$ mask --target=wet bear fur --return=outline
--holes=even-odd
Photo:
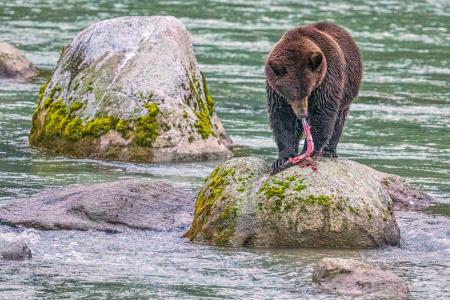
[[[307,116],[315,146],[314,157],[322,156],[337,157],[337,147],[351,103],[358,94],[362,77],[363,70],[360,52],[354,40],[348,32],[341,27],[331,23],[321,22],[293,29],[285,33],[268,55],[265,66],[266,84],[268,103],[269,120],[280,155],[273,165],[273,169],[280,167],[292,156],[298,155],[299,142],[303,132],[300,119]],[[307,149],[305,142],[302,153]]]

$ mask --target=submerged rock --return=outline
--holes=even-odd
[[[111,232],[119,232],[129,229],[136,229],[162,231],[173,231],[182,230],[188,227],[192,219],[191,210],[194,200],[190,193],[162,182],[146,180],[126,180],[115,182],[94,184],[89,186],[71,186],[49,190],[28,198],[17,199],[10,203],[0,207],[0,223],[15,226],[19,225],[32,228],[46,230],[97,230]]]
[[[322,258],[317,264],[314,270],[313,277],[313,281],[318,284],[321,288],[337,292],[337,293],[352,296],[364,296],[365,299],[404,299],[408,297],[409,290],[407,283],[390,271],[379,269],[362,262],[353,259],[331,258]]]
[[[31,259],[32,255],[31,251],[27,245],[27,244],[22,241],[17,241],[9,244],[4,248],[0,250],[0,259],[7,260],[15,260],[17,261]]]
[[[329,247],[362,248],[389,245],[398,245],[400,238],[399,228],[394,217],[392,201],[377,177],[378,173],[370,168],[352,161],[341,159],[322,159],[317,162],[318,171],[314,171],[310,168],[292,167],[273,176],[268,175],[269,165],[259,158],[235,158],[220,164],[211,174],[198,194],[195,209],[194,220],[186,236],[195,242],[229,246],[270,247]]]
[[[232,156],[228,147],[231,142],[215,112],[214,102],[208,90],[205,77],[200,71],[193,50],[189,34],[183,24],[175,17],[123,17],[102,21],[92,25],[77,35],[63,51],[50,81],[43,85],[40,91],[29,138],[31,145],[71,156],[132,161],[149,161],[194,160]]]
[[[25,56],[21,51],[8,43],[0,42],[0,78],[22,79],[26,79],[36,75],[37,73],[36,69],[34,68],[32,64]]]

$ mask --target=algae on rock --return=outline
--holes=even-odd
[[[237,217],[245,207],[241,206],[241,201],[245,201],[249,185],[256,179],[257,173],[252,171],[254,160],[250,159],[242,163],[241,168],[236,168],[230,160],[221,164],[206,178],[203,188],[198,193],[194,214],[194,219],[190,230],[184,235],[193,240],[201,234],[208,243],[223,246],[228,246],[233,245],[231,239],[235,234]]]
[[[116,131],[121,134],[122,138],[133,143],[135,148],[142,147],[151,147],[160,133],[160,126],[157,119],[159,112],[158,103],[147,103],[143,106],[147,109],[147,115],[137,117],[135,120],[125,120],[112,116],[101,116],[99,115],[84,122],[80,116],[84,104],[74,101],[69,106],[61,95],[61,87],[55,87],[49,90],[47,98],[45,92],[49,82],[45,82],[41,87],[38,98],[38,106],[33,115],[33,124],[29,139],[31,144],[49,148],[58,153],[63,153],[67,151],[68,147],[72,143],[89,145],[89,148],[81,148],[73,147],[69,154],[77,156],[83,156],[82,151],[96,147],[96,142],[94,138],[98,138],[112,131]]]

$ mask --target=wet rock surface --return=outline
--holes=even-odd
[[[27,198],[18,199],[0,207],[0,223],[15,226],[21,226],[44,230],[97,230],[115,233],[132,229],[162,231],[176,231],[185,230],[192,220],[191,211],[194,200],[191,194],[181,189],[162,182],[146,180],[126,180],[114,182],[94,184],[89,186],[71,186],[49,190]]]
[[[316,247],[365,248],[399,244],[400,234],[394,215],[392,200],[378,178],[379,172],[358,163],[343,159],[322,159],[317,162],[317,172],[309,167],[292,167],[272,176],[268,175],[269,165],[261,159],[250,157],[232,159],[221,164],[213,171],[198,194],[195,209],[194,220],[186,236],[195,242],[226,246],[271,247]]]
[[[380,173],[381,182],[389,194],[394,204],[395,209],[404,210],[423,210],[437,204],[434,198],[426,193],[414,187],[401,177],[384,173]]]
[[[406,282],[390,271],[377,268],[363,262],[354,259],[332,258],[324,258],[319,260],[314,270],[313,277],[313,281],[321,288],[339,293],[344,295],[364,297],[364,299],[404,299],[408,298],[409,290]]]
[[[71,156],[128,161],[188,161],[233,156],[228,147],[232,144],[216,114],[214,101],[208,89],[206,79],[200,71],[192,46],[190,36],[185,27],[177,18],[157,16],[153,17],[122,17],[98,22],[79,33],[63,51],[51,79],[41,87],[29,139],[32,146]]]
[[[37,74],[36,70],[31,63],[20,50],[10,44],[4,42],[0,42],[0,79],[26,79],[31,77]]]
[[[30,249],[25,242],[21,241],[16,241],[11,243],[10,243],[3,248],[0,249],[0,260],[13,260],[18,261],[30,259],[32,258],[32,254]]]

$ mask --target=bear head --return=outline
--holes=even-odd
[[[308,114],[308,98],[311,94],[320,84],[325,76],[327,66],[325,57],[320,48],[312,41],[294,30],[286,33],[274,47],[269,54],[265,66],[265,72],[267,85],[274,90],[291,105],[293,111],[298,118],[305,118]]]

